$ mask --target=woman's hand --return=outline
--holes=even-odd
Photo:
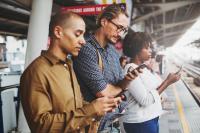
[[[174,83],[180,79],[181,75],[182,74],[176,73],[171,73],[167,76],[166,81],[168,85],[170,85]]]

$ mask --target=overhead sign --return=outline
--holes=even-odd
[[[100,13],[106,6],[111,5],[109,4],[101,4],[99,5],[93,5],[83,6],[79,6],[63,7],[60,9],[63,11],[71,11],[77,13],[81,15],[96,15]],[[123,3],[119,5],[121,6],[121,7],[125,9],[126,9],[126,7],[125,3]]]
[[[108,4],[103,4],[101,5],[97,5],[83,6],[78,6],[66,7],[62,7],[62,11],[70,11],[75,12],[81,15],[95,15],[100,13]]]

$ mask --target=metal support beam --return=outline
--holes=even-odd
[[[6,4],[17,7],[17,8],[21,8],[26,10],[30,10],[30,8],[27,8],[29,7],[25,5],[20,2],[19,2],[16,0],[0,0]],[[25,1],[29,1],[31,0],[27,0]]]
[[[136,3],[132,5],[136,5],[134,6],[138,8],[141,7],[157,7],[161,8],[157,10],[152,12],[140,17],[138,17],[135,19],[134,19],[132,24],[137,23],[141,21],[144,21],[150,18],[151,17],[156,16],[168,11],[176,9],[182,7],[186,6],[191,4],[200,3],[200,1],[198,0],[192,0],[188,1],[179,1],[175,2],[161,3],[156,3],[140,4],[136,4]]]
[[[0,7],[6,9],[16,12],[26,15],[30,15],[30,12],[26,10],[19,8],[17,8],[14,6],[9,5],[2,2],[0,2]]]
[[[6,23],[10,23],[22,26],[27,27],[28,27],[28,24],[26,23],[14,20],[12,20],[5,18],[0,17],[0,21],[5,21]]]
[[[165,47],[170,46],[172,46],[176,41],[176,39],[177,41],[180,36],[173,36],[167,40],[166,39],[159,41],[157,41],[158,45],[164,45]]]
[[[183,25],[193,23],[199,19],[197,17],[196,19],[184,21],[179,22],[175,23],[168,24],[162,25],[164,24],[159,24],[157,25],[162,27],[154,31],[154,33],[157,33],[165,29],[173,28],[174,27]]]
[[[17,0],[15,1],[29,8],[31,8],[31,5],[33,0]]]
[[[168,37],[175,36],[185,33],[185,30],[181,30],[183,31],[170,32],[163,35],[163,36],[158,37],[154,38],[158,41],[162,39],[167,39]]]
[[[25,37],[25,35],[24,34],[16,33],[11,32],[3,31],[0,30],[0,34],[3,35],[8,35],[18,37]]]

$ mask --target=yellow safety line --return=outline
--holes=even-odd
[[[175,97],[178,110],[179,114],[183,129],[183,133],[190,133],[190,132],[189,128],[188,123],[185,116],[182,103],[180,99],[177,91],[175,85],[173,85],[173,90]]]

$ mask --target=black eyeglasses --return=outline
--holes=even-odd
[[[123,27],[125,26],[119,25],[115,23],[111,20],[108,20],[109,22],[116,26],[118,32],[123,32],[124,34],[128,32],[128,28]]]

